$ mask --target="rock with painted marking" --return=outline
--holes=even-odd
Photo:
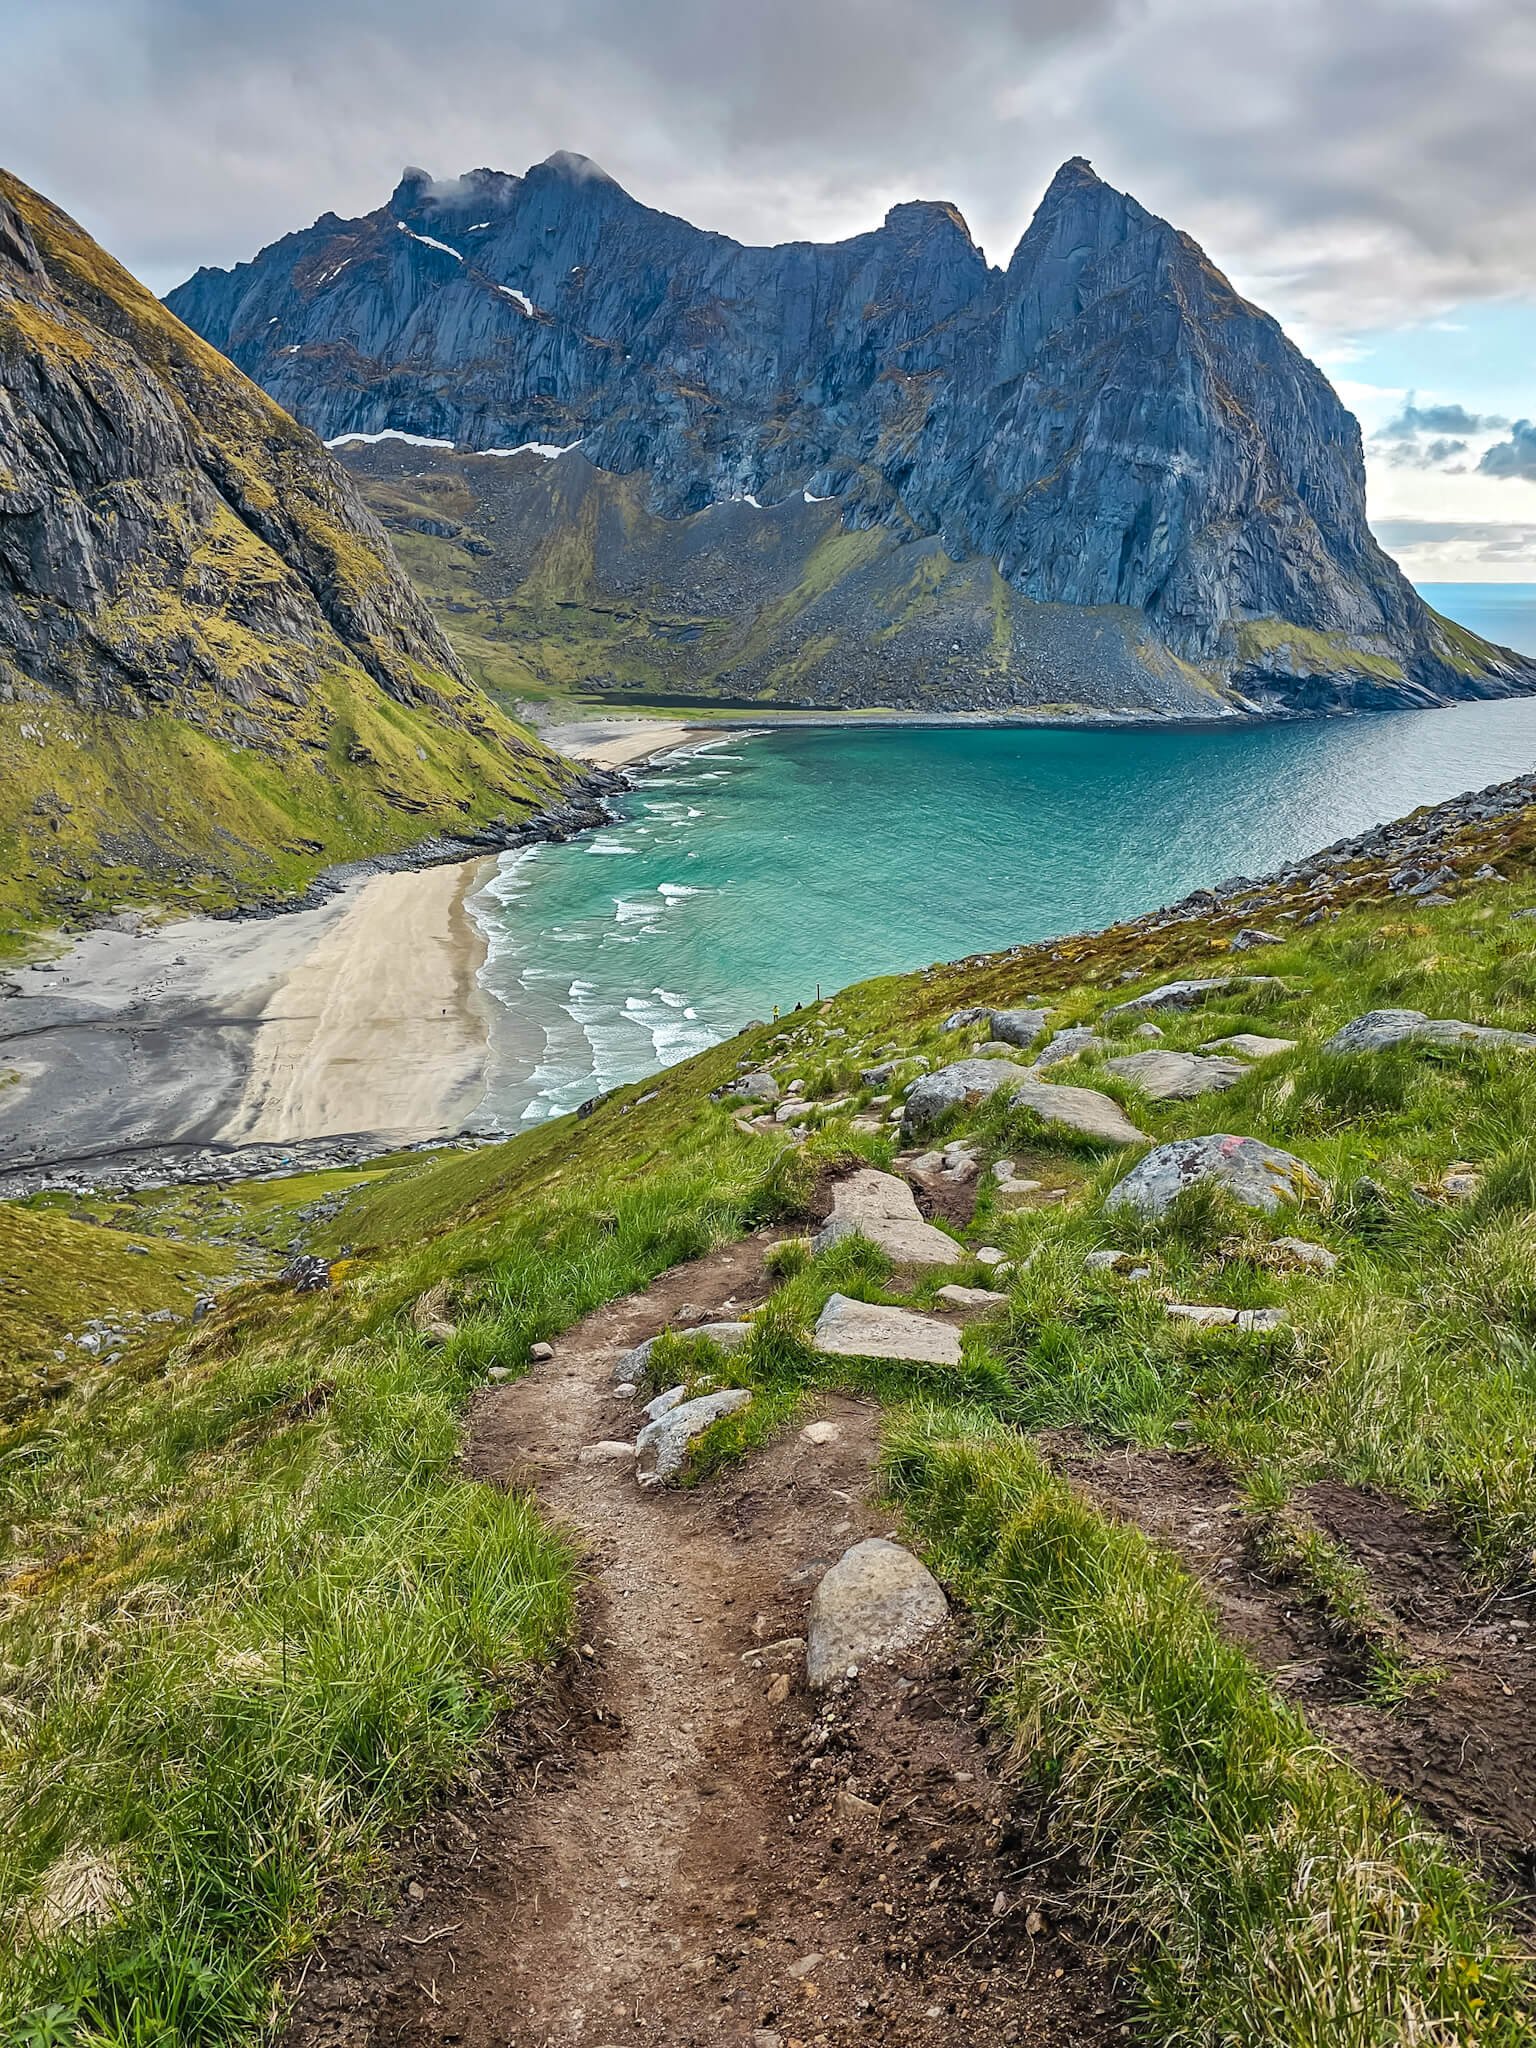
[[[898,1265],[936,1267],[953,1265],[964,1255],[957,1242],[922,1218],[909,1182],[874,1169],[863,1169],[838,1182],[834,1188],[832,1214],[813,1239],[813,1251],[821,1253],[846,1236],[857,1233],[868,1237]]]
[[[1270,1214],[1282,1205],[1320,1196],[1322,1184],[1302,1160],[1262,1141],[1231,1134],[1216,1133],[1200,1137],[1177,1140],[1156,1147],[1112,1189],[1104,1205],[1110,1209],[1129,1208],[1146,1217],[1161,1216],[1186,1188],[1205,1183],[1216,1184],[1244,1206]]]
[[[682,1469],[689,1445],[718,1419],[749,1407],[753,1398],[749,1389],[725,1388],[683,1402],[647,1424],[636,1439],[636,1474],[643,1485],[661,1484],[675,1477]]]
[[[897,1307],[861,1302],[835,1292],[825,1305],[815,1327],[813,1341],[817,1351],[834,1356],[895,1360],[957,1366],[961,1360],[960,1333],[951,1325],[932,1317]]]
[[[688,1330],[671,1334],[707,1337],[721,1349],[730,1352],[739,1349],[751,1334],[752,1324],[740,1321],[724,1321],[704,1324]],[[613,1368],[614,1383],[642,1384],[648,1376],[651,1356],[658,1339],[654,1337],[646,1340],[621,1356]]]
[[[953,1110],[978,1105],[1006,1086],[1023,1082],[1028,1078],[1028,1069],[1005,1059],[974,1059],[955,1062],[919,1079],[907,1096],[902,1115],[902,1140],[907,1143],[927,1132]]]
[[[1205,1057],[1191,1052],[1157,1048],[1111,1059],[1106,1063],[1108,1071],[1133,1083],[1152,1100],[1189,1100],[1209,1092],[1225,1091],[1244,1078],[1249,1068],[1240,1060],[1222,1057]]]
[[[1452,1019],[1433,1019],[1417,1011],[1385,1009],[1373,1011],[1352,1020],[1325,1042],[1324,1050],[1331,1053],[1375,1052],[1406,1043],[1419,1043],[1445,1048],[1479,1047],[1489,1049],[1536,1050],[1536,1034],[1487,1027]]]
[[[1101,1091],[1028,1079],[1010,1095],[1010,1106],[1036,1115],[1042,1122],[1102,1142],[1119,1145],[1146,1143],[1149,1135],[1131,1123],[1119,1105]]]
[[[872,1663],[887,1661],[917,1647],[947,1621],[948,1601],[933,1575],[911,1552],[883,1538],[870,1538],[852,1546],[822,1578],[811,1601],[807,1624],[806,1670],[808,1683],[816,1689]]]

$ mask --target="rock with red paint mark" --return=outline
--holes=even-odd
[[[1322,1193],[1322,1184],[1301,1159],[1257,1139],[1218,1133],[1201,1137],[1177,1140],[1158,1146],[1112,1189],[1104,1204],[1108,1209],[1129,1208],[1146,1217],[1160,1217],[1186,1188],[1201,1184],[1216,1184],[1244,1206],[1270,1214],[1283,1205],[1315,1198]]]

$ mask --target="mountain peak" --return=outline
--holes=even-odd
[[[577,184],[597,183],[620,189],[617,181],[592,159],[580,153],[561,149],[553,152],[539,163],[531,167],[528,174],[531,178],[542,172]]]

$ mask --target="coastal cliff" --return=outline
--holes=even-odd
[[[0,174],[0,888],[0,907],[23,923],[88,917],[133,899],[219,908],[260,893],[288,894],[326,864],[525,816],[569,785],[575,772],[505,717],[470,681],[347,475],[312,435],[176,319],[48,200]]]
[[[950,204],[897,205],[879,229],[838,244],[749,248],[639,204],[587,159],[560,153],[520,177],[482,169],[443,183],[409,170],[385,207],[351,222],[329,215],[230,271],[200,270],[168,303],[290,409],[377,478],[450,477],[458,500],[443,519],[434,492],[370,492],[393,526],[455,547],[425,579],[442,599],[455,579],[495,611],[491,639],[605,685],[790,703],[1075,708],[1196,716],[1419,706],[1536,687],[1536,666],[1436,617],[1370,536],[1359,429],[1325,378],[1189,239],[1073,158],[1057,173],[1005,270],[989,265]]]

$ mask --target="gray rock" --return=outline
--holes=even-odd
[[[1161,1040],[1165,1035],[1160,1027],[1149,1021],[1143,1023],[1136,1027],[1132,1035],[1138,1037],[1153,1040]]]
[[[1230,1307],[1168,1304],[1165,1310],[1167,1318],[1189,1323],[1202,1328],[1231,1327],[1243,1332],[1268,1332],[1282,1326],[1286,1320],[1284,1312],[1277,1308],[1235,1309]]]
[[[958,1366],[962,1357],[959,1333],[951,1324],[901,1308],[857,1301],[836,1292],[829,1299],[818,1318],[813,1339],[816,1349],[831,1356],[896,1360]]]
[[[1217,1183],[1242,1205],[1270,1214],[1283,1204],[1321,1195],[1321,1184],[1302,1160],[1256,1139],[1219,1133],[1200,1137],[1177,1140],[1156,1147],[1112,1189],[1104,1205],[1110,1209],[1129,1208],[1147,1217],[1161,1216],[1186,1188],[1205,1182]]]
[[[1325,1042],[1324,1050],[1333,1053],[1375,1052],[1409,1042],[1447,1048],[1478,1047],[1524,1050],[1536,1049],[1536,1034],[1486,1027],[1452,1019],[1434,1019],[1414,1010],[1383,1009],[1367,1013],[1349,1022]]]
[[[642,1412],[647,1422],[653,1421],[682,1404],[686,1397],[686,1388],[680,1384],[668,1389],[657,1395],[643,1407]]]
[[[772,1104],[780,1099],[779,1084],[773,1075],[765,1070],[746,1073],[733,1083],[728,1092],[750,1100],[757,1100]]]
[[[1329,1248],[1317,1243],[1291,1236],[1274,1239],[1271,1249],[1286,1256],[1290,1260],[1304,1267],[1321,1272],[1332,1272],[1339,1264],[1338,1256]]]
[[[1284,944],[1284,940],[1281,936],[1256,928],[1242,928],[1234,935],[1230,942],[1230,951],[1239,952],[1267,946]]]
[[[852,1546],[822,1578],[811,1600],[806,1629],[807,1682],[815,1689],[873,1662],[886,1661],[918,1646],[949,1618],[948,1600],[930,1572],[911,1552],[883,1538],[869,1538]]]
[[[988,1100],[999,1089],[1028,1079],[1028,1069],[1002,1059],[970,1060],[955,1062],[919,1079],[907,1096],[902,1117],[902,1138],[906,1143],[926,1132],[952,1111]]]
[[[942,1028],[947,1031],[951,1031],[969,1028],[988,1015],[987,1009],[979,1007],[958,1009],[948,1014],[943,1021]]]
[[[1015,1047],[1029,1047],[1039,1037],[1047,1022],[1048,1012],[1038,1009],[1016,1009],[1012,1010],[993,1010],[990,1015],[990,1027],[994,1040]]]
[[[1095,1249],[1087,1253],[1084,1260],[1084,1269],[1090,1271],[1113,1271],[1132,1265],[1131,1255],[1117,1249]]]
[[[1267,1059],[1294,1049],[1298,1041],[1249,1033],[1238,1033],[1204,1044],[1200,1050],[1207,1052],[1228,1051],[1251,1060]]]
[[[687,1336],[703,1335],[728,1353],[740,1349],[751,1333],[752,1325],[744,1321],[707,1323],[688,1330],[670,1333]],[[613,1377],[615,1382],[641,1383],[648,1376],[650,1356],[658,1339],[654,1337],[646,1340],[621,1356],[614,1367]]]
[[[1043,1122],[1089,1138],[1117,1145],[1149,1142],[1147,1134],[1131,1123],[1117,1103],[1099,1091],[1028,1079],[1010,1095],[1010,1106],[1030,1112]]]
[[[1032,1063],[1036,1070],[1044,1069],[1102,1046],[1103,1040],[1089,1027],[1076,1026],[1060,1029],[1054,1033]]]
[[[871,1240],[898,1265],[938,1267],[953,1265],[965,1255],[957,1242],[922,1218],[908,1182],[874,1169],[863,1169],[834,1184],[832,1214],[812,1240],[814,1252],[823,1252],[844,1237],[858,1232]],[[965,1162],[973,1174],[974,1163]]]
[[[1217,1057],[1202,1057],[1196,1053],[1158,1048],[1108,1060],[1107,1071],[1131,1081],[1153,1100],[1189,1100],[1209,1092],[1225,1091],[1244,1078],[1249,1070],[1241,1060]]]
[[[753,1397],[749,1389],[726,1388],[683,1402],[646,1425],[637,1438],[635,1447],[637,1476],[642,1484],[661,1484],[673,1478],[681,1471],[689,1445],[719,1418],[748,1408]]]
[[[936,1299],[951,1308],[964,1311],[981,1310],[1007,1303],[1008,1295],[990,1289],[969,1287],[955,1284],[948,1284],[937,1289]]]
[[[1256,993],[1281,991],[1286,986],[1277,976],[1240,975],[1172,981],[1104,1012],[1104,1021],[1137,1018],[1152,1010],[1194,1008],[1227,998],[1238,1000]]]

